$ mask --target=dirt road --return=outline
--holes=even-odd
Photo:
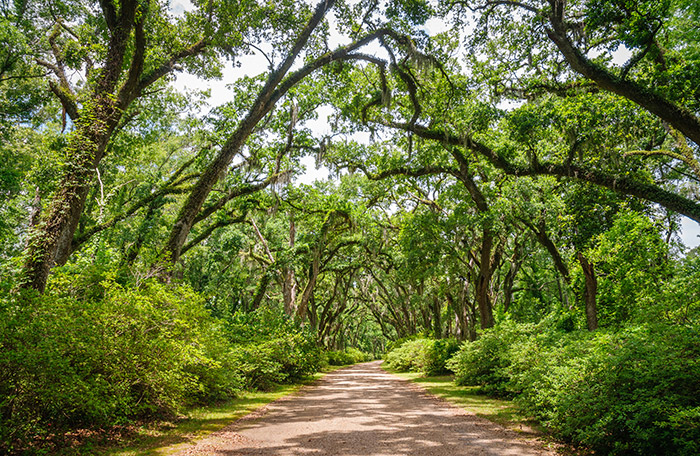
[[[430,397],[417,387],[381,370],[378,362],[357,365],[328,374],[320,382],[303,390],[300,394],[272,403],[262,411],[242,419],[184,451],[179,455],[263,455],[267,456],[298,455],[391,456],[515,455],[520,456],[556,454],[532,441],[523,440],[515,433]]]

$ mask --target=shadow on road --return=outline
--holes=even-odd
[[[319,383],[298,396],[273,404],[265,415],[259,419],[241,423],[233,430],[243,438],[232,448],[217,448],[214,454],[210,445],[208,454],[231,455],[353,455],[361,456],[417,455],[538,455],[553,454],[536,443],[519,439],[516,434],[488,421],[446,405],[421,393],[417,388],[381,370],[378,362],[358,365],[329,374]]]

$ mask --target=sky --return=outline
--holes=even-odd
[[[177,73],[175,85],[179,90],[196,88],[202,90],[209,89],[212,95],[208,101],[209,110],[230,100],[232,96],[231,91],[225,86],[243,76],[254,76],[268,70],[268,62],[260,52],[254,54],[242,57],[240,66],[235,67],[229,62],[225,68],[221,80],[204,81],[190,74],[184,73]],[[311,185],[315,180],[323,180],[330,177],[328,168],[321,166],[317,169],[314,157],[306,156],[300,161],[307,171],[301,175],[294,182]],[[700,224],[684,216],[681,216],[681,239],[687,247],[692,248],[700,246]],[[331,110],[327,107],[321,107],[317,119],[305,123],[309,128],[320,137],[331,133],[328,121]],[[425,28],[429,35],[433,35],[447,29],[447,25],[441,20],[434,18],[426,23]],[[192,7],[190,0],[171,0],[171,11],[176,15],[181,14]],[[629,58],[629,53],[621,48],[615,59],[623,63]],[[334,43],[332,39],[329,45],[334,46],[339,44],[336,39]],[[364,51],[371,53],[378,50],[369,48]]]

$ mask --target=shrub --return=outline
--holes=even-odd
[[[562,437],[606,454],[634,454],[681,455],[700,454],[700,338],[699,328],[682,327],[635,327],[613,334],[598,333],[590,339],[588,352],[574,362],[568,361],[558,372],[559,379],[550,393],[553,397],[553,411],[548,422]],[[565,344],[558,350],[571,351],[570,344]]]
[[[537,326],[506,323],[483,333],[478,341],[465,344],[450,362],[461,384],[481,385],[488,391],[515,396],[522,406],[551,428],[561,438],[604,454],[623,455],[683,455],[700,454],[700,367],[700,333],[696,325],[664,325],[629,327],[617,332],[585,331],[566,333],[543,324]]]
[[[426,354],[425,364],[422,371],[427,375],[437,375],[446,374],[451,372],[446,365],[448,360],[459,350],[459,342],[455,339],[440,339],[438,340],[432,340],[432,344],[430,345]]]
[[[373,360],[374,356],[370,353],[364,352],[359,349],[352,347],[346,349],[346,351],[352,358],[354,363],[368,362]]]
[[[329,365],[338,366],[348,365],[353,363],[353,360],[350,354],[345,351],[328,351],[325,353],[327,361]]]
[[[388,367],[400,371],[420,371],[420,366],[422,366],[428,347],[429,339],[416,339],[409,340],[394,348],[385,355],[385,359],[387,363]]]
[[[484,331],[476,341],[464,343],[460,349],[447,363],[447,368],[455,372],[455,382],[460,385],[480,386],[487,394],[508,395],[509,390],[508,383],[510,376],[507,370],[511,363],[510,349],[515,342],[524,338],[535,331],[535,326],[530,324],[523,325],[505,321],[497,327]]]
[[[240,377],[243,378],[245,387],[251,389],[269,389],[275,384],[295,381],[312,374],[318,371],[324,359],[322,352],[315,342],[315,337],[311,332],[296,325],[293,320],[286,318],[281,312],[270,308],[262,307],[251,313],[238,313],[229,318],[226,325],[226,333],[229,340],[233,345],[234,368]]]
[[[107,271],[99,271],[100,283],[88,279],[82,284],[71,281],[71,275],[59,270],[51,280],[58,285],[40,297],[6,297],[0,301],[0,453],[21,452],[32,446],[61,445],[60,437],[69,431],[82,428],[104,428],[156,415],[172,415],[188,405],[224,400],[244,388],[270,388],[273,384],[294,381],[317,371],[324,359],[312,333],[299,327],[274,310],[264,308],[249,314],[237,314],[224,321],[211,317],[201,297],[187,287],[165,285],[156,281],[146,281],[139,287],[126,288],[116,283]],[[84,294],[79,291],[84,284],[90,291]]]
[[[0,311],[0,440],[6,449],[39,436],[59,436],[64,430],[85,427],[103,427],[125,423],[134,418],[157,414],[172,414],[186,404],[232,396],[243,383],[231,368],[227,346],[197,295],[187,288],[166,286],[157,282],[149,282],[137,289],[126,289],[110,281],[102,283],[103,293],[97,298],[84,300],[51,292],[40,297],[6,300]]]
[[[336,366],[348,365],[358,363],[370,361],[373,359],[372,355],[361,351],[355,348],[349,348],[345,350],[329,351],[325,353],[328,364]]]
[[[445,339],[439,340],[423,338],[408,340],[399,345],[394,345],[393,349],[387,353],[385,357],[388,367],[401,371],[409,371],[420,372],[429,375],[435,375],[447,372],[446,362],[458,348],[458,342],[453,339]]]

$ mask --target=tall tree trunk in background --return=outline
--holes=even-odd
[[[568,288],[571,280],[569,270],[558,249],[547,233],[545,219],[540,219],[537,225],[527,220],[520,220],[535,234],[536,238],[541,245],[545,247],[553,261],[556,268],[560,275],[557,279],[557,284],[561,301],[565,308],[569,308]],[[560,278],[564,279],[565,284],[562,286]]]
[[[503,312],[507,313],[512,302],[513,294],[513,286],[515,277],[520,267],[520,262],[513,264],[511,268],[506,275],[503,286],[504,293],[503,306]]]
[[[432,316],[433,330],[434,338],[438,339],[442,338],[442,330],[441,307],[440,302],[437,296],[433,297],[432,310],[433,318]]]
[[[291,316],[295,314],[296,290],[296,282],[293,264],[287,264],[283,270],[283,289],[284,311],[286,315]],[[290,251],[293,251],[295,244],[295,236],[296,232],[295,225],[294,216],[291,211],[289,215],[290,220],[289,237],[289,247]]]
[[[476,300],[479,308],[481,329],[492,328],[495,324],[490,293],[492,275],[496,264],[492,258],[494,238],[494,234],[487,221],[483,228],[482,241],[479,262],[479,273],[476,279],[475,288]],[[456,176],[462,182],[469,193],[478,211],[483,214],[488,213],[489,207],[488,202],[473,178],[470,168],[470,164],[467,158],[456,148],[452,148],[451,152],[453,156],[459,164],[459,172]]]
[[[455,334],[458,340],[465,340],[467,332],[467,324],[465,312],[461,303],[458,304],[454,296],[448,291],[445,296],[449,303],[454,315],[456,326],[455,330]]]
[[[503,308],[504,314],[508,312],[510,305],[512,301],[514,281],[522,264],[521,256],[523,247],[521,243],[516,243],[513,255],[510,260],[511,266],[504,279],[503,288],[504,297],[503,302]]]
[[[308,305],[314,290],[320,271],[320,254],[321,256],[320,248],[317,252],[316,248],[313,254],[312,262],[309,267],[308,280],[298,304],[296,314],[300,321],[304,321],[307,316]]]
[[[588,331],[592,331],[598,329],[597,308],[596,300],[597,298],[597,279],[593,265],[584,257],[582,253],[578,252],[577,257],[582,267],[585,280],[584,299],[587,324]]]
[[[314,294],[312,293],[308,301],[307,311],[306,313],[309,323],[311,330],[318,335],[319,333],[318,328],[319,330],[319,322],[318,307],[316,303]]]
[[[490,284],[493,272],[492,263],[493,236],[488,228],[484,229],[480,255],[480,262],[479,273],[475,286],[476,300],[478,304],[481,328],[485,329],[493,327],[495,323],[493,315],[493,311],[490,293]]]
[[[570,273],[558,249],[547,233],[544,219],[541,219],[537,225],[527,220],[521,220],[535,235],[538,241],[548,252],[554,263],[555,267],[567,284],[570,284]]]

